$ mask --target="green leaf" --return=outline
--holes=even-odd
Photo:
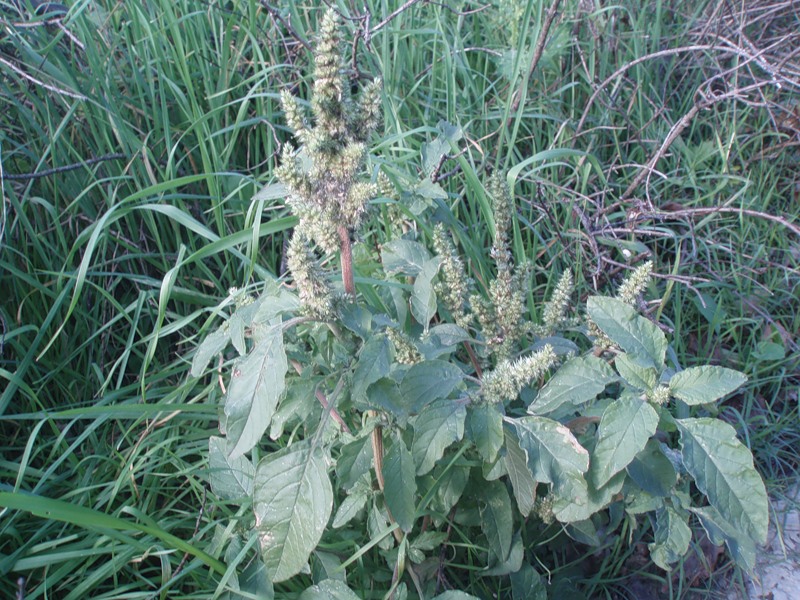
[[[627,354],[623,353],[616,356],[614,360],[615,367],[622,378],[630,385],[638,390],[649,391],[654,389],[658,382],[658,374],[655,368],[642,366],[631,360]]]
[[[211,359],[222,351],[226,347],[230,340],[227,323],[225,323],[206,337],[198,347],[193,358],[190,372],[192,377],[197,377],[201,376]]]
[[[299,600],[361,600],[345,583],[339,580],[331,579],[326,579],[317,584],[310,587],[303,591]]]
[[[582,520],[589,517],[588,485],[582,475],[589,469],[589,452],[581,446],[570,431],[560,423],[543,417],[531,416],[512,420],[517,432],[521,448],[526,452],[528,467],[536,481],[553,484],[554,501],[553,513],[562,523]]]
[[[494,462],[504,440],[502,413],[495,405],[481,403],[470,406],[468,413],[468,430],[471,440],[476,446],[483,460],[490,463]]]
[[[311,553],[318,544],[332,511],[333,491],[326,469],[325,458],[319,448],[311,450],[307,443],[301,441],[283,450],[268,455],[260,461],[257,467],[254,486],[254,508],[257,532],[260,540],[263,559],[273,582],[283,581],[297,574],[305,567]]]
[[[578,405],[591,401],[605,389],[606,385],[617,380],[617,376],[606,362],[599,358],[591,356],[573,358],[565,362],[541,390],[535,399],[528,408],[528,413],[541,415],[553,411],[566,402]]]
[[[724,519],[732,524],[736,530],[745,533],[761,544],[765,544],[768,531],[768,499],[763,481],[753,466],[753,458],[750,452],[736,437],[735,430],[728,424],[713,418],[676,419],[680,434],[681,453],[684,465],[695,480],[698,489],[707,496],[712,506],[717,509]]]
[[[261,439],[269,425],[285,386],[285,376],[288,366],[283,344],[282,329],[280,325],[267,328],[265,335],[245,358],[237,362],[234,368],[224,408],[225,420],[225,430],[227,434],[231,460],[239,457],[253,448]]]
[[[404,426],[413,408],[410,404],[408,397],[402,394],[400,388],[394,380],[389,378],[383,378],[368,387],[366,398],[366,405],[371,408],[382,410],[395,417],[400,425]]]
[[[388,275],[399,273],[415,277],[423,270],[423,265],[430,260],[431,256],[429,252],[425,246],[419,242],[401,239],[395,239],[382,245],[381,250],[381,259],[384,270]]]
[[[458,344],[471,338],[464,329],[454,324],[445,323],[431,327],[428,332],[418,344],[418,348],[425,358],[429,360],[434,359],[443,354],[449,354],[454,350]]]
[[[541,577],[531,565],[523,565],[518,572],[510,574],[510,578],[512,589],[512,600],[547,600],[547,593],[545,584]]]
[[[699,508],[689,508],[689,510],[697,515],[710,540],[716,545],[725,544],[737,564],[751,575],[755,575],[756,559],[756,547],[752,538],[744,534],[724,519],[712,505]]]
[[[702,366],[689,368],[674,375],[669,382],[670,394],[690,405],[708,404],[715,401],[736,390],[747,381],[747,377],[738,371],[718,366]]]
[[[431,470],[438,459],[442,457],[446,448],[463,437],[466,414],[465,402],[456,400],[440,400],[426,407],[414,420],[414,436],[412,446],[412,455],[417,466],[417,475],[423,475]]]
[[[508,557],[503,561],[490,560],[488,568],[480,572],[481,576],[486,577],[493,576],[491,577],[503,576],[518,571],[522,565],[525,553],[525,549],[522,541],[520,532],[518,530],[513,536],[511,546]]]
[[[212,436],[209,440],[209,478],[212,490],[220,498],[226,500],[241,500],[245,498],[249,499],[253,491],[253,480],[255,473],[255,468],[249,459],[243,456],[234,459],[230,459],[226,450],[226,442],[223,438]]]
[[[461,591],[449,590],[433,598],[432,600],[481,600],[477,597]]]
[[[365,507],[367,502],[372,496],[371,478],[364,474],[350,490],[347,496],[342,502],[337,510],[332,523],[332,527],[336,529],[344,526],[351,520]]]
[[[664,497],[669,496],[673,487],[677,481],[677,474],[672,463],[662,452],[659,443],[654,439],[650,439],[644,448],[627,467],[626,471],[632,480],[647,493],[653,496]]]
[[[505,441],[506,453],[504,457],[506,470],[510,480],[519,512],[524,517],[528,517],[533,509],[536,498],[536,488],[537,484],[527,464],[527,454],[520,446],[515,436],[508,431],[505,431]]]
[[[624,469],[645,446],[647,442],[655,433],[659,420],[657,411],[647,403],[635,397],[626,396],[612,402],[603,412],[598,429],[598,441],[592,453],[590,474],[595,485],[599,488],[609,481],[613,475]]]
[[[654,367],[659,370],[663,367],[667,345],[666,337],[656,325],[647,319],[639,315],[634,308],[617,299],[597,296],[591,296],[587,302],[587,310],[590,317],[601,330],[614,342],[629,354],[630,359],[641,366]]]
[[[422,269],[415,279],[410,303],[412,315],[421,324],[426,331],[431,320],[436,313],[438,309],[437,299],[433,284],[433,279],[438,273],[439,267],[441,263],[441,257],[437,256],[429,260],[424,264]]]
[[[449,467],[445,472],[443,468],[438,467],[434,472],[434,476],[438,483],[436,491],[436,498],[437,506],[442,514],[447,514],[456,504],[460,498],[469,480],[469,468],[465,466],[454,465]]]
[[[365,436],[342,446],[336,465],[336,474],[339,486],[343,489],[347,490],[354,486],[364,474],[370,471],[372,465],[373,455],[370,435],[363,435]]]
[[[446,121],[442,120],[437,125],[439,134],[433,141],[424,143],[421,150],[422,157],[423,171],[426,175],[431,175],[432,171],[438,166],[442,157],[452,151],[451,150],[463,136],[461,128]]]
[[[361,349],[353,375],[351,395],[355,403],[366,401],[367,386],[390,374],[393,349],[390,339],[385,335],[375,335],[370,338]]]
[[[691,542],[692,532],[688,525],[688,513],[682,515],[674,508],[667,506],[657,511],[654,538],[654,543],[648,544],[651,557],[657,566],[667,571],[671,570],[671,564],[679,561],[686,553]]]
[[[384,458],[383,467],[383,472],[385,484],[384,499],[389,510],[401,529],[407,533],[413,529],[416,513],[415,501],[417,490],[414,461],[412,456],[402,439],[398,438],[392,444]]]
[[[481,528],[488,541],[490,551],[494,554],[497,562],[502,563],[508,559],[511,547],[513,531],[513,518],[511,510],[511,504],[505,484],[499,481],[484,482],[479,489],[479,498],[481,502]]]
[[[422,362],[414,365],[407,371],[400,385],[400,389],[406,404],[412,413],[417,413],[436,400],[447,397],[458,385],[464,379],[464,374],[457,365],[441,360],[431,360]]]
[[[536,482],[558,484],[565,474],[581,475],[589,469],[589,452],[582,447],[569,429],[560,423],[543,417],[530,416],[511,420],[517,431],[520,447],[527,453],[527,463]]]

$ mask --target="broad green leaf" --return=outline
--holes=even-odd
[[[371,478],[365,474],[358,481],[350,490],[347,496],[342,502],[337,510],[332,523],[332,528],[339,528],[345,525],[356,516],[365,507],[368,500],[372,497],[373,493],[371,483]]]
[[[427,175],[431,175],[433,171],[439,164],[443,156],[450,153],[452,149],[463,136],[462,130],[459,126],[451,124],[445,120],[441,120],[437,125],[437,129],[440,133],[433,141],[424,143],[421,150],[422,158],[423,172]]]
[[[226,432],[230,449],[229,455],[232,460],[241,456],[253,448],[261,439],[268,427],[285,386],[285,375],[289,365],[284,350],[282,329],[280,325],[267,328],[265,335],[245,358],[235,364],[224,408]]]
[[[588,518],[588,486],[582,475],[589,469],[589,452],[581,446],[570,431],[560,423],[543,417],[530,416],[512,420],[517,432],[520,446],[527,454],[527,463],[536,481],[553,484],[554,503],[553,510],[555,517],[563,522],[571,522]]]
[[[458,400],[447,399],[438,401],[424,408],[414,421],[414,436],[412,446],[412,453],[417,469],[417,475],[423,475],[431,470],[438,459],[442,457],[446,448],[463,437],[466,414],[465,402]]]
[[[689,368],[674,375],[669,382],[670,394],[690,405],[708,404],[715,401],[736,390],[747,381],[747,376],[737,371],[717,366],[702,366]]]
[[[444,354],[448,354],[455,350],[457,344],[470,339],[470,337],[465,330],[454,324],[446,323],[432,326],[417,346],[420,351],[427,360],[434,359]]]
[[[593,356],[571,358],[564,363],[541,390],[535,399],[528,408],[528,413],[542,415],[553,411],[563,404],[568,402],[577,405],[583,404],[592,400],[605,389],[606,385],[617,380],[617,377],[609,365],[601,359]]]
[[[754,467],[752,454],[736,437],[735,430],[728,424],[713,418],[676,419],[680,434],[681,453],[685,467],[695,480],[698,489],[707,496],[712,506],[717,509],[724,519],[732,524],[736,530],[744,532],[760,544],[765,544],[768,531],[768,501],[764,483]]]
[[[400,425],[404,426],[413,409],[408,397],[402,394],[399,386],[394,380],[387,377],[379,380],[369,386],[366,396],[366,404],[368,407],[384,411],[395,417]]]
[[[478,491],[481,504],[481,528],[488,541],[489,548],[496,558],[497,562],[503,563],[507,560],[510,552],[513,532],[513,518],[511,510],[511,504],[505,484],[499,481],[485,482],[480,486]]]
[[[240,500],[251,497],[253,490],[253,480],[255,473],[255,468],[249,459],[243,456],[234,459],[230,459],[226,450],[226,442],[223,438],[213,436],[209,437],[209,478],[212,490],[216,495],[225,500]]]
[[[415,502],[417,490],[414,461],[404,442],[400,439],[395,439],[384,457],[383,466],[383,472],[385,484],[384,499],[389,510],[401,529],[408,533],[413,529],[416,513],[416,507]]]
[[[371,440],[370,434],[342,446],[336,465],[336,473],[338,484],[342,489],[348,490],[354,486],[364,474],[370,471],[372,466],[373,456]]]
[[[254,485],[254,509],[257,531],[264,561],[273,582],[283,581],[297,574],[305,567],[309,557],[319,541],[331,514],[333,502],[333,491],[326,469],[325,458],[319,448],[311,450],[307,443],[299,442],[283,450],[268,455],[260,461],[257,467]]]
[[[603,412],[598,429],[598,437],[596,445],[592,453],[590,475],[595,486],[602,487],[614,475],[625,468],[645,446],[647,442],[655,433],[659,420],[658,412],[647,403],[635,397],[626,396],[612,402]]]
[[[673,487],[677,481],[677,474],[671,461],[663,454],[658,443],[654,438],[647,442],[645,447],[626,468],[627,473],[637,485],[650,495],[660,497],[669,496]]]
[[[399,273],[416,277],[422,270],[423,266],[431,257],[430,253],[424,245],[419,242],[401,239],[395,239],[382,245],[381,250],[381,259],[384,270],[388,275]]]
[[[445,189],[439,184],[432,181],[430,177],[426,177],[414,186],[413,190],[416,196],[429,200],[434,200],[438,199],[443,200],[447,199],[448,195]],[[421,214],[419,208],[412,206],[412,212],[417,215]],[[422,206],[432,206],[434,203],[427,203]]]
[[[433,474],[438,483],[436,491],[436,500],[438,509],[444,514],[448,513],[459,500],[469,480],[469,468],[465,466],[453,465],[446,470],[442,467],[437,467]]]
[[[389,374],[391,367],[393,348],[392,343],[386,335],[375,335],[370,338],[361,349],[353,375],[351,395],[355,403],[365,401],[368,386]]]
[[[648,544],[650,555],[656,565],[667,571],[671,570],[671,565],[681,559],[686,553],[691,542],[692,532],[688,525],[688,513],[682,515],[674,508],[668,506],[659,510],[656,515],[656,523],[653,543]]]
[[[536,482],[527,464],[527,456],[514,435],[506,430],[505,435],[506,452],[504,458],[506,470],[510,480],[519,512],[525,519],[529,516],[535,504],[536,496]]]
[[[756,547],[752,538],[726,521],[712,505],[699,508],[689,508],[689,510],[697,515],[710,540],[716,545],[726,544],[730,554],[740,567],[752,575],[755,575],[756,557]]]
[[[198,377],[202,375],[205,369],[212,358],[224,350],[230,340],[227,322],[206,337],[198,347],[193,358],[190,372],[193,377]]]
[[[440,360],[423,361],[414,365],[407,371],[400,385],[400,389],[405,401],[405,405],[409,407],[412,413],[417,413],[436,400],[447,397],[458,385],[464,379],[464,373],[454,364]]]
[[[346,571],[342,566],[342,562],[338,555],[328,552],[322,551],[318,549],[312,553],[311,562],[311,576],[313,581],[320,582],[328,579],[346,582]]]
[[[523,564],[519,571],[510,575],[512,591],[512,600],[547,600],[547,592],[545,584],[541,577],[532,566]]]
[[[269,579],[266,567],[262,561],[254,561],[248,566],[247,566],[239,577],[240,590],[250,595],[241,598],[250,598],[254,596],[262,600],[273,600],[274,596],[274,591],[272,583]]]
[[[597,296],[591,296],[587,302],[587,310],[591,319],[608,337],[629,354],[629,359],[643,366],[651,366],[659,370],[663,367],[667,346],[666,337],[656,325],[647,319],[639,315],[634,308],[617,299]]]
[[[450,590],[436,596],[431,600],[480,600],[478,597],[468,594],[462,591]]]
[[[521,568],[525,553],[525,549],[522,541],[520,532],[518,531],[513,535],[510,549],[507,558],[502,561],[498,561],[492,556],[489,563],[490,567],[479,574],[484,577],[494,577],[507,575],[516,572]]]
[[[658,382],[658,375],[655,368],[643,366],[631,360],[627,354],[623,353],[616,356],[614,360],[615,367],[620,375],[628,384],[637,389],[645,391],[649,391],[655,388]]]
[[[412,315],[423,327],[427,331],[429,323],[438,310],[438,306],[437,299],[433,284],[433,278],[437,275],[441,261],[441,257],[434,257],[426,262],[414,282],[410,303]]]
[[[564,476],[570,474],[580,476],[589,469],[589,452],[582,447],[569,429],[560,423],[543,417],[530,416],[511,420],[517,431],[520,447],[527,453],[527,462],[535,480],[539,482],[557,484]]]
[[[470,439],[476,446],[482,458],[487,462],[494,462],[503,443],[504,437],[502,415],[496,405],[484,403],[471,405],[468,412],[468,430]]]
[[[332,579],[327,579],[306,589],[300,596],[299,600],[361,600],[343,581]]]

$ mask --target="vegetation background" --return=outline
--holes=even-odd
[[[37,11],[0,1],[0,177],[0,495],[0,596],[11,598],[24,589],[26,598],[206,598],[225,593],[226,565],[220,562],[217,524],[227,525],[237,514],[206,496],[208,438],[216,432],[219,383],[189,377],[191,351],[213,326],[214,309],[232,286],[256,290],[281,271],[283,241],[294,223],[281,199],[258,194],[272,179],[281,146],[290,137],[280,113],[280,89],[308,98],[312,39],[323,3],[176,0],[71,2],[66,13]],[[530,298],[546,296],[565,267],[576,270],[581,297],[608,287],[643,258],[654,258],[659,277],[650,290],[653,317],[673,330],[675,356],[683,366],[709,362],[741,370],[750,378],[745,389],[718,409],[751,448],[771,493],[778,498],[796,480],[800,450],[798,316],[800,289],[800,17],[794,2],[721,0],[623,0],[612,5],[591,0],[451,2],[369,0],[337,3],[357,41],[356,75],[383,77],[385,117],[371,158],[411,193],[421,174],[435,169],[454,216],[464,225],[459,241],[477,274],[488,263],[489,231],[481,224],[487,209],[479,181],[485,171],[511,168],[518,201],[513,244],[516,258],[536,261]],[[581,550],[561,536],[536,551],[555,597],[690,597],[713,594],[723,580],[742,581],[730,562],[699,544],[672,577],[649,569],[633,543]],[[479,597],[513,597],[509,582],[484,580],[476,573],[463,587]],[[431,143],[456,127],[464,134],[442,163],[430,164]],[[376,210],[368,244],[380,244],[387,226]],[[277,586],[276,597],[297,597],[304,587]],[[377,567],[365,559],[355,577],[369,580]]]

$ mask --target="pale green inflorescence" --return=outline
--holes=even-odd
[[[299,153],[289,144],[284,145],[281,164],[276,170],[276,175],[289,191],[287,202],[299,220],[292,241],[289,265],[306,309],[316,318],[328,318],[333,305],[325,271],[310,263],[318,263],[317,249],[329,255],[340,250],[343,236],[349,238],[363,218],[368,202],[389,187],[385,178],[380,180],[380,184],[357,180],[365,161],[368,140],[377,127],[381,117],[381,82],[376,80],[367,85],[357,103],[350,95],[350,85],[343,73],[337,12],[330,8],[322,19],[316,48],[313,93],[311,102],[312,124],[307,123],[301,106],[288,91],[281,92],[281,100],[287,122],[302,146]],[[327,298],[317,297],[325,293]]]
[[[488,347],[494,351],[500,359],[506,359],[512,354],[514,347],[527,330],[523,317],[526,308],[524,291],[529,275],[529,269],[527,265],[515,270],[509,244],[509,231],[511,227],[513,208],[513,199],[507,185],[496,175],[489,180],[488,191],[491,196],[495,223],[495,234],[491,255],[497,267],[496,277],[489,283],[488,300],[476,295],[471,296],[470,301]]]
[[[524,387],[540,377],[557,362],[557,357],[552,347],[548,344],[538,351],[514,361],[507,359],[502,361],[491,371],[484,374],[482,381],[482,392],[486,401],[490,403],[498,403],[515,399]]]
[[[471,318],[467,311],[467,299],[470,287],[470,282],[466,274],[463,262],[456,249],[443,224],[439,223],[435,226],[433,234],[433,242],[435,251],[442,259],[440,272],[443,280],[436,285],[436,293],[450,312],[456,325],[468,330]]]
[[[651,402],[658,405],[664,405],[669,402],[670,394],[669,386],[661,385],[652,390],[648,395],[647,399]]]
[[[571,270],[568,269],[562,274],[550,299],[545,305],[543,313],[543,325],[542,329],[544,335],[552,335],[556,330],[566,319],[567,312],[570,305],[570,297],[574,288],[574,282]]]
[[[400,330],[391,328],[386,331],[388,337],[394,346],[395,350],[395,357],[397,361],[402,364],[411,365],[416,364],[423,361],[423,357],[409,336]]]
[[[644,290],[649,282],[653,269],[653,265],[652,261],[647,261],[637,268],[625,278],[618,288],[617,295],[618,299],[630,305],[635,305],[637,298]]]

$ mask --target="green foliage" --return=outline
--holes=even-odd
[[[591,539],[613,514],[640,528],[642,516],[654,531],[650,551],[655,563],[667,570],[687,553],[692,535],[689,518],[696,513],[712,539],[726,543],[745,569],[752,566],[736,549],[765,541],[768,520],[766,492],[751,455],[728,424],[710,417],[686,418],[688,408],[708,406],[743,386],[747,377],[731,369],[698,366],[683,370],[667,364],[668,339],[656,323],[634,307],[650,276],[650,263],[632,272],[613,297],[589,296],[583,323],[568,318],[572,276],[562,277],[541,324],[523,323],[524,269],[514,268],[509,247],[513,194],[497,176],[488,183],[495,233],[491,254],[495,269],[483,296],[474,293],[463,305],[447,289],[468,289],[462,264],[442,227],[437,225],[432,254],[424,236],[404,236],[383,244],[379,257],[384,285],[394,300],[387,305],[349,296],[320,312],[318,300],[303,288],[307,265],[290,264],[300,302],[284,287],[272,286],[252,302],[246,301],[227,318],[228,338],[214,332],[197,348],[193,371],[222,348],[226,339],[243,355],[232,364],[221,424],[225,440],[210,438],[211,486],[222,501],[251,494],[252,516],[241,525],[254,527],[270,581],[283,582],[303,573],[321,547],[335,548],[353,535],[364,541],[361,553],[376,547],[392,574],[392,591],[412,583],[421,597],[432,576],[419,567],[437,546],[426,541],[431,535],[446,546],[454,521],[484,549],[477,561],[487,577],[514,574],[512,587],[541,585],[532,566],[536,560],[523,542],[534,522],[545,528],[553,519]],[[338,87],[334,95],[318,82],[312,104],[317,129],[307,129],[292,98],[284,95],[282,102],[310,163],[302,173],[292,155],[283,155],[290,166],[279,174],[291,192],[305,198],[290,202],[301,215],[294,237],[315,241],[321,251],[341,255],[343,287],[360,264],[351,257],[350,236],[358,222],[346,223],[347,236],[336,236],[345,196],[319,193],[322,179],[332,177],[339,187],[356,179],[355,161],[341,173],[333,172],[333,157],[365,134],[331,67],[337,39],[329,13],[323,25],[316,63]],[[303,591],[303,598],[355,598],[345,583],[327,579]],[[293,432],[275,437],[281,448],[271,448],[259,440],[292,397],[286,424]],[[304,393],[293,397],[286,391],[313,381]],[[243,455],[266,453],[255,468]],[[312,198],[317,216],[308,217]]]

